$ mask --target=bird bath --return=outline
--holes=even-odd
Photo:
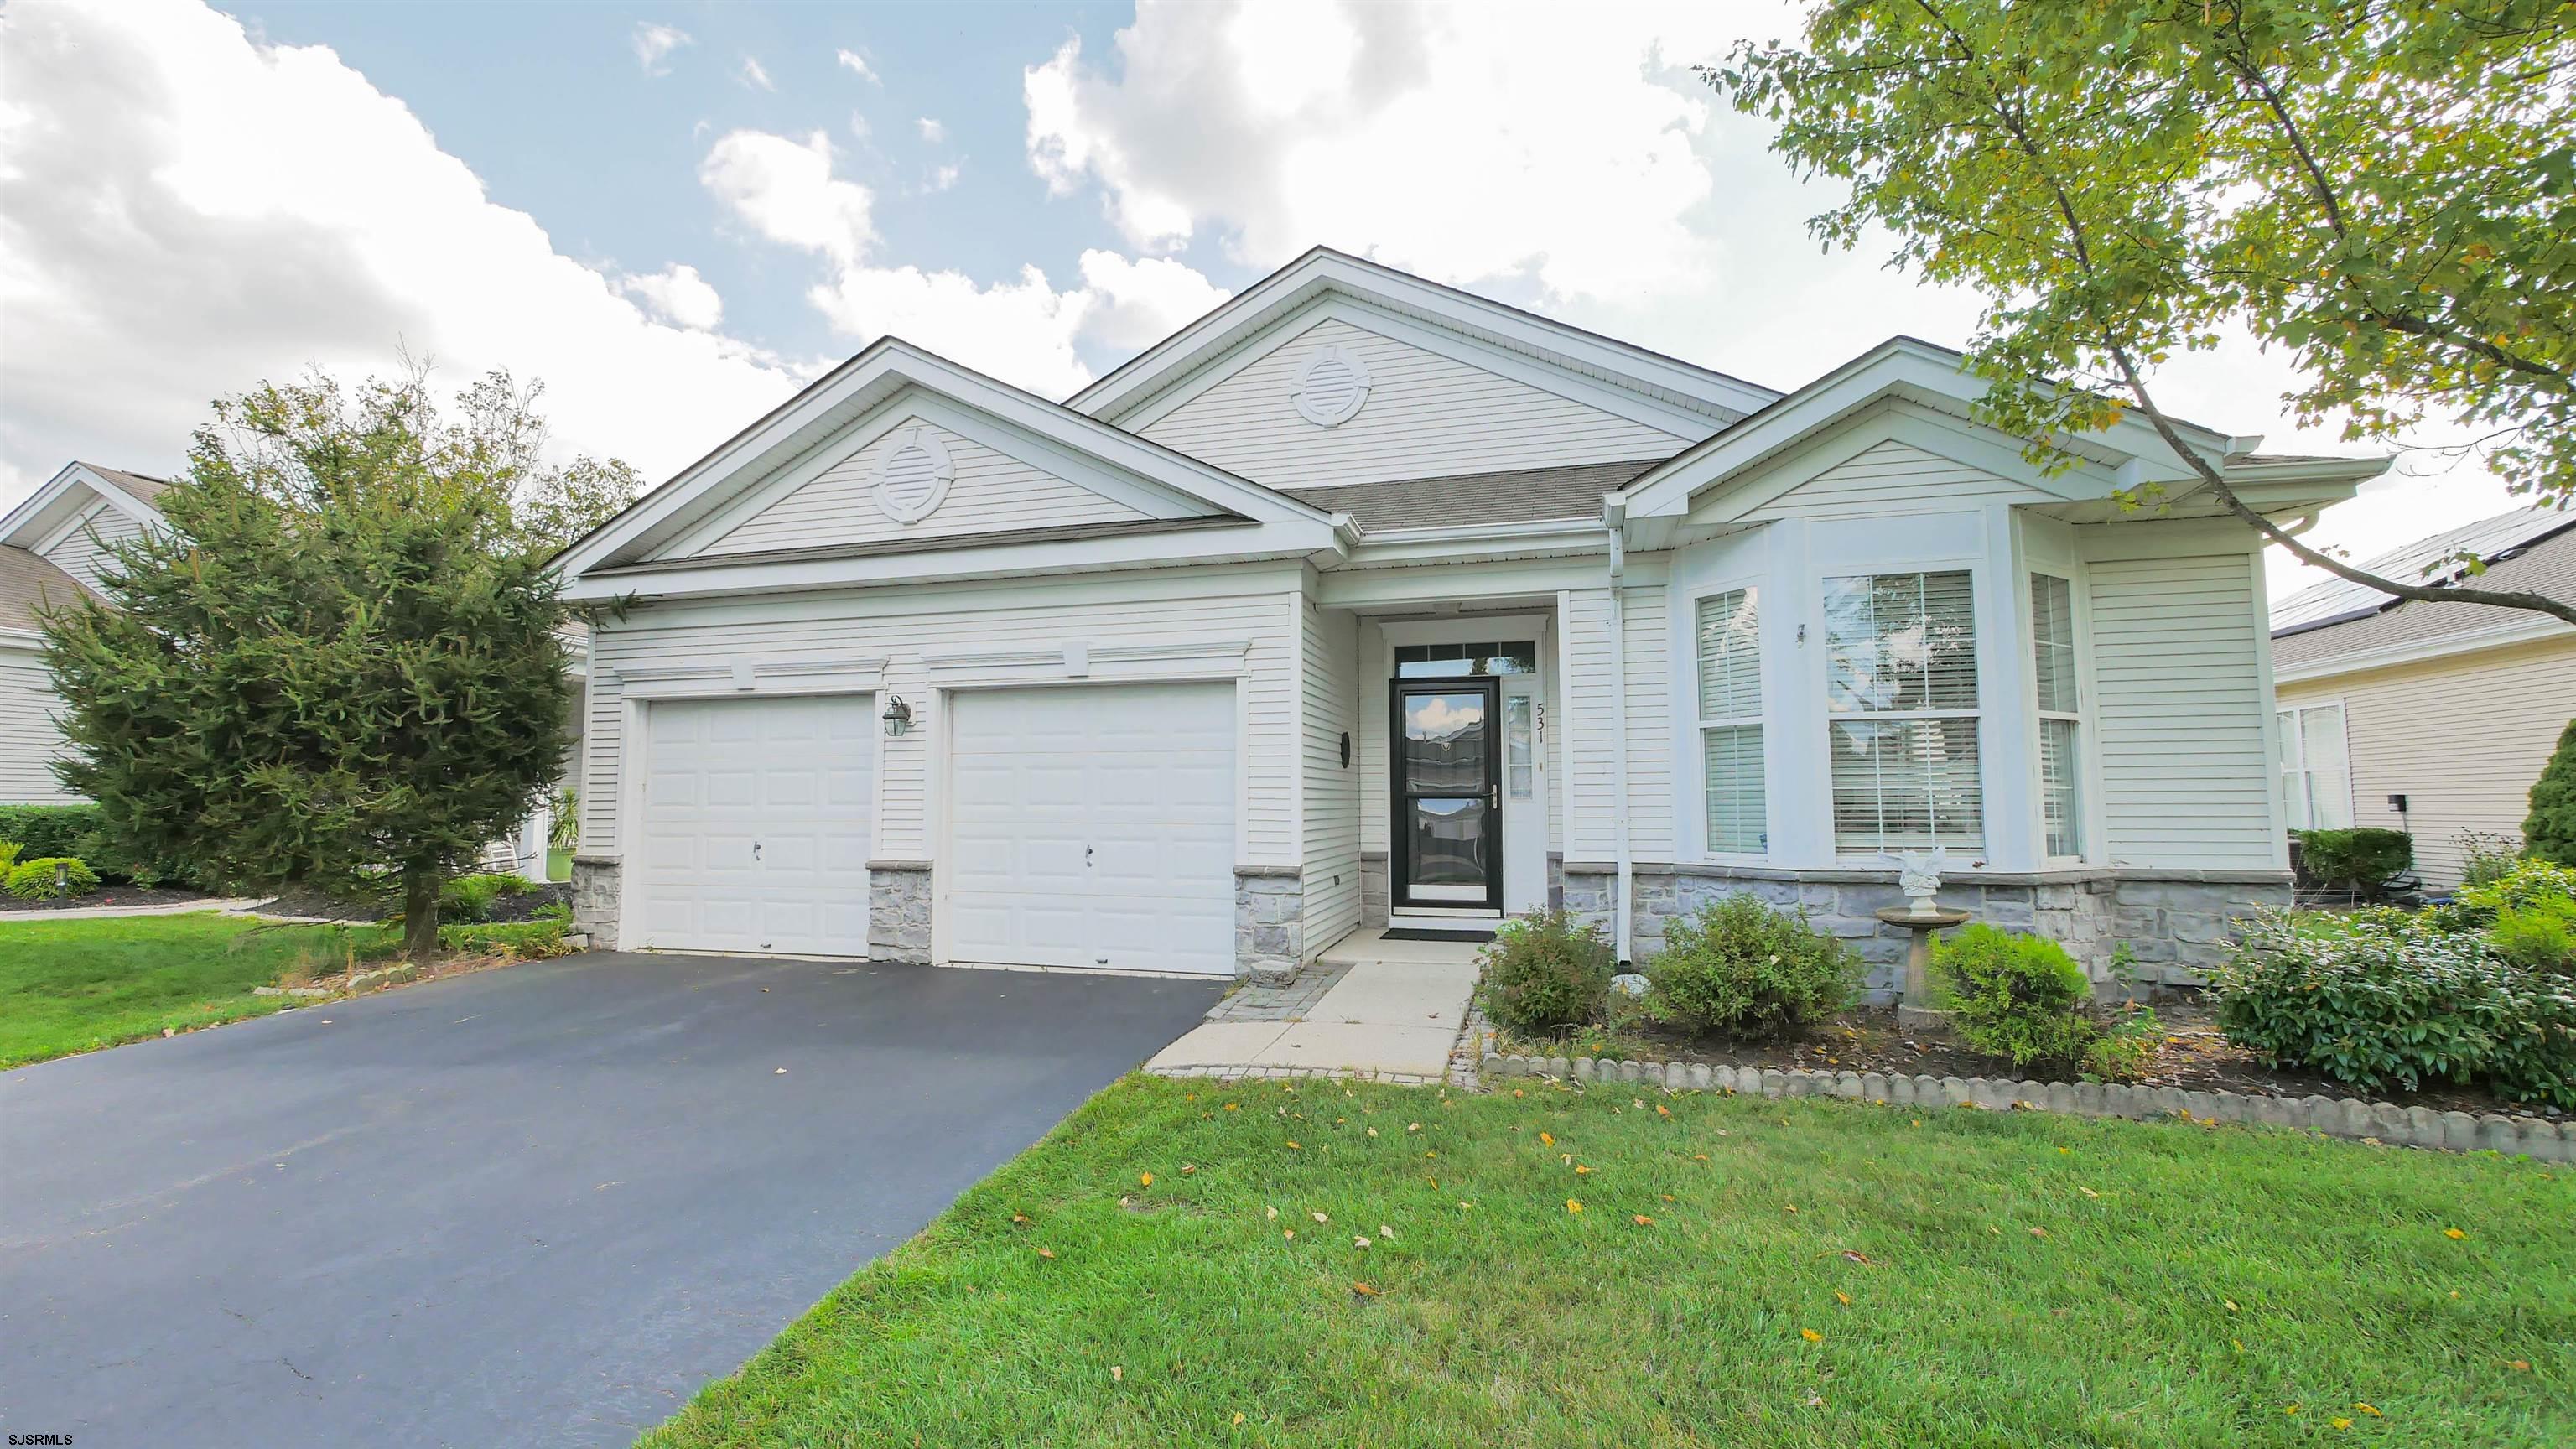
[[[1968,911],[1942,907],[1935,901],[1944,853],[1937,849],[1930,854],[1899,857],[1899,887],[1910,899],[1909,906],[1880,908],[1874,914],[1881,923],[1904,928],[1911,932],[1897,1012],[1901,1030],[1944,1029],[1949,1014],[1930,1007],[1929,963],[1933,933],[1959,925],[1971,918]]]

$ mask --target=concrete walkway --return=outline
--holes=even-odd
[[[1386,941],[1376,928],[1352,933],[1323,954],[1311,970],[1340,971],[1338,978],[1302,1015],[1273,1020],[1227,1019],[1223,1010],[1150,1059],[1146,1069],[1162,1075],[1240,1077],[1345,1075],[1424,1083],[1439,1081],[1447,1070],[1478,974],[1475,945],[1455,942]]]
[[[49,921],[107,919],[185,914],[211,911],[229,914],[253,914],[248,910],[269,897],[211,898],[202,900],[155,905],[118,907],[80,907],[48,910],[40,909],[0,911],[0,924],[16,921]]]

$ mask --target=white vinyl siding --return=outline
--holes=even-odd
[[[1573,731],[1567,767],[1571,769],[1568,858],[1592,861],[1612,860],[1616,847],[1616,768],[1608,589],[1571,590],[1562,649],[1567,727]],[[1625,590],[1627,798],[1631,858],[1656,862],[1673,859],[1675,788],[1672,760],[1673,713],[1666,632],[1669,609],[1663,586],[1631,586]]]
[[[2293,830],[2349,828],[2353,822],[2353,797],[2345,705],[2339,701],[2280,709],[2276,729],[2287,826]]]
[[[1758,590],[1745,587],[1699,598],[1695,606],[1698,710],[1708,848],[1712,853],[1759,854],[1767,849],[1767,818]]]
[[[895,422],[838,463],[736,527],[700,552],[716,555],[801,547],[871,543],[921,537],[968,535],[1070,525],[1142,520],[1147,516],[1118,501],[1049,474],[973,440],[915,417]],[[880,460],[904,432],[915,427],[944,447],[954,467],[954,479],[937,510],[917,523],[905,524],[888,517],[872,495]]]
[[[2053,858],[2080,858],[2085,852],[2081,790],[2081,697],[2072,586],[2065,578],[2043,573],[2030,574],[2035,697],[2039,713],[2040,797],[2044,854]]]
[[[113,562],[107,556],[106,547],[141,536],[145,525],[113,507],[100,507],[84,523],[44,551],[44,557],[89,588],[101,589],[101,570]]]
[[[1670,456],[1696,438],[1676,435],[1332,317],[1273,342],[1265,354],[1141,430],[1145,437],[1263,484],[1295,488]],[[1299,372],[1318,348],[1337,344],[1360,358],[1370,374],[1370,395],[1355,417],[1327,429],[1305,419],[1294,404]]]
[[[1828,658],[1826,745],[1830,753],[1835,845],[1838,853],[1880,853],[1944,846],[1977,847],[1984,837],[1973,578],[1967,570],[1830,577],[1822,582]]]
[[[1746,519],[1872,517],[1926,511],[1957,511],[1972,502],[2053,502],[2050,495],[1970,466],[1956,463],[1903,442],[1888,440],[1876,444],[1744,515]]]
[[[1322,611],[1301,601],[1296,608],[1302,619],[1303,879],[1304,954],[1311,957],[1360,924],[1361,778],[1359,706],[1359,629],[1353,616],[1343,611]],[[1347,766],[1343,760],[1343,742],[1349,740],[1352,754]]]
[[[1249,641],[1241,697],[1248,735],[1243,834],[1250,864],[1295,864],[1301,860],[1294,819],[1295,575],[1277,570],[1207,570],[1098,575],[1063,582],[1034,579],[988,584],[802,594],[786,598],[638,607],[622,621],[603,621],[593,637],[589,732],[582,796],[584,851],[602,854],[618,850],[619,750],[624,708],[619,670],[717,665],[738,659],[791,661],[862,657],[885,657],[883,694],[901,694],[914,711],[915,725],[904,737],[884,740],[880,762],[879,851],[883,857],[921,861],[933,848],[927,780],[930,743],[941,727],[922,655],[928,652],[1023,651],[1080,642],[1095,650],[1116,646],[1176,646]]]
[[[54,720],[62,706],[37,652],[0,646],[0,804],[75,802],[79,798],[63,790],[49,766],[66,751]]]
[[[2095,689],[2094,718],[2102,793],[2097,819],[2112,865],[2144,868],[2280,869],[2280,846],[2272,811],[2275,762],[2265,739],[2270,697],[2263,671],[2262,603],[2256,592],[2257,562],[2240,553],[2188,557],[2094,561],[2087,566]]]
[[[2340,699],[2345,711],[2354,825],[2411,830],[2417,873],[2435,890],[2457,885],[2463,865],[2462,831],[2518,842],[2529,808],[2528,794],[2576,709],[2576,631],[2552,639],[2278,686],[2284,709]],[[2388,797],[2405,794],[2409,811],[2401,818]]]

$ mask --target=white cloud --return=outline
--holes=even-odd
[[[1137,350],[1157,341],[1222,303],[1229,294],[1191,268],[1168,258],[1130,259],[1105,250],[1090,250],[1081,255],[1080,272],[1086,289],[1093,294],[1092,311],[1086,322],[1086,333],[1107,346],[1123,351]]]
[[[832,175],[834,151],[820,133],[802,141],[745,129],[721,138],[700,169],[706,187],[762,237],[818,254],[829,263],[829,274],[809,288],[808,300],[838,332],[863,342],[890,333],[1030,390],[1054,397],[1069,395],[1090,379],[1076,344],[1090,337],[1119,348],[1141,345],[1218,302],[1225,294],[1193,270],[1169,258],[1134,261],[1103,250],[1086,253],[1080,263],[1082,285],[1058,291],[1040,268],[1024,265],[1015,278],[986,285],[954,270],[879,265],[874,261],[873,196],[864,185]]]
[[[704,331],[718,328],[722,319],[722,301],[719,294],[691,265],[675,264],[660,273],[625,275],[617,281],[620,290],[644,300],[648,310],[669,322],[682,327]]]
[[[956,185],[962,175],[962,163],[950,163],[938,166],[931,172],[924,189],[933,192],[949,190]]]
[[[738,71],[738,77],[745,86],[768,92],[775,92],[777,88],[771,77],[755,56],[744,55]]]
[[[688,34],[672,26],[649,22],[639,22],[630,33],[630,44],[644,73],[649,76],[667,75],[670,71],[668,58],[676,49],[692,44],[694,39]]]
[[[881,84],[880,78],[867,59],[862,53],[846,48],[837,49],[837,60],[840,65],[851,70],[862,79]]]
[[[439,149],[419,120],[324,48],[258,46],[233,19],[175,0],[145,0],[92,10],[39,1],[12,6],[10,41],[0,55],[0,301],[8,342],[0,351],[0,463],[21,489],[75,456],[152,471],[176,469],[210,398],[318,366],[343,377],[397,368],[399,349],[433,358],[453,385],[495,366],[547,383],[546,409],[563,446],[624,456],[654,477],[673,471],[794,390],[795,373],[733,338],[656,322],[607,277],[560,254],[530,216],[491,203],[472,171]]]
[[[917,119],[916,126],[921,137],[925,142],[936,144],[944,141],[946,134],[944,124],[937,119],[925,116]]]
[[[700,181],[768,239],[822,253],[841,266],[856,265],[874,237],[870,193],[866,187],[831,176],[834,152],[828,136],[818,130],[801,144],[783,136],[752,130],[736,130],[720,138],[700,167]]]
[[[871,125],[863,113],[854,111],[850,114],[848,125],[853,139],[865,141],[872,133]]]

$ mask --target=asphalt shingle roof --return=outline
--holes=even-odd
[[[2364,650],[2436,641],[2440,638],[2545,618],[2532,612],[2477,604],[2403,602],[2338,622],[2274,634],[2273,652],[2276,669],[2313,663]],[[2462,582],[2470,588],[2537,592],[2555,599],[2576,599],[2576,514],[2558,514],[2559,531],[2492,563],[2482,575]],[[2386,600],[2387,596],[2364,590],[2371,598]]]
[[[81,584],[57,565],[30,550],[12,545],[0,545],[0,629],[34,629],[37,625],[36,608],[41,604],[61,605],[86,592]]]
[[[1349,513],[1363,531],[1552,520],[1599,519],[1603,497],[1664,460],[1658,457],[1635,460],[1285,490],[1288,495],[1321,510]]]

